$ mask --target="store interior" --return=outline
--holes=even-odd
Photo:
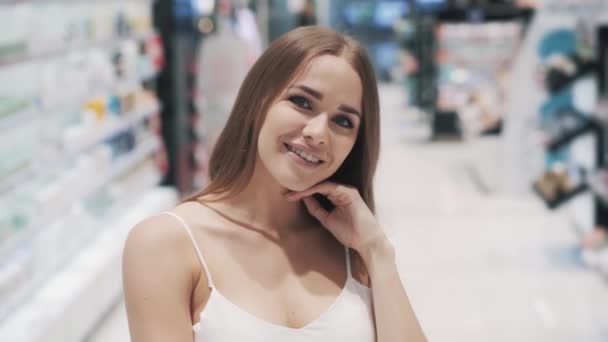
[[[430,341],[608,341],[608,2],[593,0],[0,0],[0,156],[0,341],[130,341],[122,292],[121,256],[129,230],[144,218],[170,209],[207,185],[208,158],[227,118],[243,78],[267,45],[284,33],[301,25],[324,25],[353,36],[366,45],[380,84],[382,127],[382,152],[376,180],[377,213],[397,251],[399,268],[413,306]]]

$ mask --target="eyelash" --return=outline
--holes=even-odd
[[[335,122],[342,127],[347,128],[354,128],[354,125],[351,120],[344,116],[339,116],[335,118],[334,121]],[[342,120],[346,121],[346,126],[339,123],[338,124],[338,120]]]
[[[299,107],[303,109],[311,110],[313,108],[309,100],[302,96],[295,95],[289,97],[289,101],[290,101],[295,104]],[[302,103],[302,101],[306,103],[307,106],[303,106]]]
[[[312,110],[312,106],[310,102],[306,98],[302,96],[295,95],[288,97],[289,101],[293,103],[297,106],[303,109],[308,110]],[[354,125],[352,121],[345,116],[337,116],[333,121],[340,126],[344,128],[354,128]],[[346,121],[346,124],[342,124],[338,122],[343,120]],[[302,104],[302,102],[305,102],[305,105]]]

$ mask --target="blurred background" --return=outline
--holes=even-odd
[[[382,152],[376,182],[378,215],[397,251],[399,268],[409,296],[430,341],[608,341],[608,177],[607,160],[608,2],[598,0],[147,0],[0,0],[0,269],[0,341],[129,341],[121,284],[121,251],[130,228],[143,218],[169,208],[207,184],[207,161],[245,74],[268,44],[285,32],[302,25],[325,25],[358,38],[368,49],[381,84]]]

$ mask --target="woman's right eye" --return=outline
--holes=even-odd
[[[311,110],[312,108],[311,104],[305,97],[295,95],[297,96],[293,96],[289,97],[289,101],[290,101],[295,104],[299,107],[304,109]]]

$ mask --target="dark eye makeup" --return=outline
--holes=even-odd
[[[311,110],[312,106],[309,100],[305,97],[298,95],[293,95],[288,97],[289,101],[293,103],[299,107],[304,109]]]
[[[342,127],[347,128],[354,128],[354,124],[353,123],[347,116],[343,115],[340,115],[335,118],[332,120]]]
[[[288,97],[289,101],[299,107],[305,110],[312,110],[312,105],[310,101],[304,96],[298,95],[292,95]],[[354,124],[352,120],[346,115],[338,115],[332,120],[341,127],[346,128],[354,128]]]

